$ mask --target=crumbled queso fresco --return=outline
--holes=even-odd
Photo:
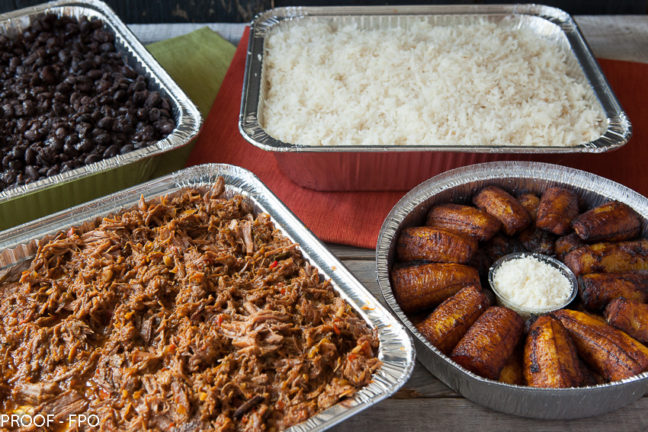
[[[572,288],[569,280],[556,268],[545,262],[533,257],[522,257],[502,263],[495,273],[493,280],[496,291],[512,303],[526,309],[541,309],[564,305],[570,296]]]

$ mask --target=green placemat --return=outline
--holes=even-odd
[[[204,27],[188,34],[147,45],[147,48],[155,58],[197,106],[203,116],[206,117],[222,82],[236,50],[235,46],[207,27]]]
[[[208,27],[204,27],[188,34],[154,43],[147,46],[148,50],[196,105],[205,119],[216,96],[236,50],[235,46]],[[183,167],[194,144],[192,144],[162,156],[152,177],[158,177]]]

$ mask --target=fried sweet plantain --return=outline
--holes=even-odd
[[[426,225],[456,232],[469,236],[474,237],[481,241],[489,240],[501,227],[500,221],[486,212],[472,206],[455,204],[441,204],[433,207],[428,213],[426,221]]]
[[[523,367],[522,360],[522,344],[518,344],[502,369],[497,381],[509,384],[524,385]]]
[[[594,273],[583,275],[578,278],[578,282],[580,298],[583,305],[586,309],[593,311],[597,311],[604,308],[609,302],[618,297],[623,297],[629,300],[644,302],[648,302],[648,271],[635,271],[633,272],[611,273]]]
[[[486,254],[491,260],[493,262],[505,255],[515,252],[522,252],[526,250],[522,243],[515,237],[509,237],[501,233],[498,233],[489,241],[485,243],[483,248]]]
[[[451,263],[431,263],[398,268],[394,268],[391,274],[395,298],[404,312],[414,312],[429,308],[440,303],[449,297],[455,294],[462,288],[469,285],[480,286],[479,276],[477,270],[466,265]]]
[[[615,243],[606,242],[583,246],[568,253],[564,258],[564,262],[576,275],[602,272],[609,273],[639,270],[648,270],[648,239]]]
[[[572,227],[579,237],[588,242],[615,241],[629,240],[636,237],[639,233],[641,225],[641,220],[639,215],[631,208],[627,205],[618,201],[611,201],[588,211],[575,218],[572,222]]]
[[[536,226],[540,228],[558,235],[563,235],[568,233],[571,229],[571,222],[578,214],[578,198],[575,192],[571,190],[559,187],[552,187],[545,190],[540,201],[537,212]]]
[[[576,233],[572,233],[565,236],[560,237],[555,241],[554,248],[554,252],[559,259],[563,260],[566,255],[573,250],[586,245],[580,237]]]
[[[555,235],[547,231],[531,226],[521,232],[517,237],[526,250],[552,256],[554,253]]]
[[[504,232],[508,235],[511,236],[527,227],[531,222],[531,217],[523,206],[512,196],[507,192],[499,187],[495,186],[487,186],[473,197],[473,203],[479,208],[485,211],[495,217],[502,223]]]
[[[483,283],[482,286],[487,286],[487,281],[489,269],[493,261],[489,257],[486,252],[483,248],[479,248],[475,253],[472,258],[468,265],[476,268],[479,273],[481,279]]]
[[[520,203],[527,211],[532,220],[536,220],[537,216],[538,207],[540,202],[540,197],[532,193],[524,193],[517,195],[517,199]]]
[[[583,384],[585,386],[591,386],[595,385],[604,384],[608,381],[600,374],[594,370],[586,363],[581,359],[580,361],[581,369],[583,372],[584,379]]]
[[[609,303],[605,310],[604,316],[609,324],[625,332],[639,341],[643,343],[648,343],[648,304],[628,300],[622,297],[613,300]]]
[[[465,368],[483,377],[495,380],[499,377],[501,371],[513,352],[522,334],[524,323],[522,319],[516,312],[504,307],[492,306],[483,313],[454,348],[451,354],[451,359]]]
[[[490,305],[490,301],[486,294],[477,286],[467,286],[443,302],[423,321],[415,327],[436,347],[445,354],[450,353],[469,328],[486,309]]]
[[[563,309],[550,314],[558,319],[569,332],[581,357],[596,371],[609,381],[615,381],[631,377],[648,369],[648,348],[624,332],[609,325],[601,318],[582,312],[571,310]]]
[[[531,326],[526,340],[524,352],[524,375],[527,385],[534,387],[555,388],[561,388],[574,387],[582,385],[584,378],[576,348],[569,334],[560,321],[548,315],[544,315],[539,317]]]
[[[467,263],[477,249],[477,239],[454,232],[443,229],[424,226],[425,227],[412,227],[404,229],[399,236],[397,244],[397,255],[400,261],[411,261],[422,260],[435,262],[456,263]]]

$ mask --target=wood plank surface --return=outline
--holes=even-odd
[[[465,399],[450,389],[429,373],[421,364],[417,363],[411,378],[394,396],[356,415],[332,429],[347,432],[369,431],[374,432],[401,431],[473,431],[484,432],[507,431],[552,431],[595,432],[600,431],[635,432],[648,431],[648,397],[644,396],[637,401],[619,410],[595,417],[566,421],[547,421],[521,418],[492,411],[481,407]],[[622,60],[648,62],[648,16],[575,16],[576,20],[595,55],[599,57]],[[338,245],[329,245],[330,249],[359,280],[384,304],[376,279],[374,251]],[[203,25],[192,24],[173,24],[169,25],[132,25],[131,28],[137,36],[146,41],[154,41],[186,33]],[[237,42],[244,25],[208,24],[213,29],[218,31],[231,41]]]
[[[648,430],[648,398],[644,398],[619,410],[606,414],[590,418],[564,421],[549,421],[525,419],[492,411],[478,406],[462,398],[441,397],[412,400],[390,398],[349,419],[332,429],[339,432],[382,431],[407,432],[425,431],[430,432],[440,431],[447,432],[465,431],[470,432],[519,432],[534,431],[551,432],[634,431],[639,432]]]

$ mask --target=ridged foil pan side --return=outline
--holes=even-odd
[[[271,9],[258,15],[252,23],[247,54],[239,123],[239,128],[244,138],[254,145],[265,150],[279,153],[286,152],[407,152],[426,151],[494,153],[572,153],[576,152],[597,153],[608,151],[624,145],[630,137],[631,125],[599,67],[577,26],[569,14],[559,9],[540,5],[437,5],[403,6],[291,7]],[[497,22],[508,20],[510,25],[530,29],[541,38],[557,45],[567,53],[566,61],[572,75],[592,90],[593,104],[601,106],[607,120],[607,130],[596,140],[568,147],[532,146],[472,146],[459,143],[449,146],[426,143],[408,146],[306,146],[299,143],[286,143],[267,134],[261,125],[260,118],[264,92],[263,71],[265,36],[277,25],[289,25],[291,21],[302,20],[345,22],[354,22],[361,28],[387,28],[395,26],[407,26],[410,19],[424,19],[435,25],[458,25],[472,23],[482,20]]]
[[[280,152],[274,153],[279,169],[295,183],[306,188],[322,191],[342,191],[351,190],[374,191],[384,191],[388,190],[407,191],[427,179],[435,175],[457,167],[478,163],[515,159],[520,160],[528,159],[529,155],[502,154],[496,153],[438,152],[425,151],[413,152],[391,152]]]
[[[153,172],[158,157],[164,153],[186,147],[198,133],[202,119],[196,106],[177,85],[127,27],[106,4],[98,0],[62,0],[25,8],[0,15],[0,33],[12,35],[20,32],[30,24],[30,18],[46,13],[52,13],[63,16],[98,18],[114,33],[116,50],[125,56],[125,62],[148,79],[150,89],[158,91],[170,99],[176,127],[167,137],[150,146],[87,165],[24,185],[0,192],[0,230],[29,219],[21,218],[22,213],[39,216],[65,208],[56,204],[60,201],[72,205],[103,194],[147,180]],[[29,197],[30,202],[23,200],[17,204],[22,197]],[[88,181],[93,175],[101,178]],[[128,170],[118,170],[125,166],[129,166]],[[62,187],[66,187],[65,191],[55,191]]]
[[[499,411],[520,416],[545,419],[569,419],[593,416],[614,410],[642,397],[648,389],[648,372],[617,382],[586,387],[559,389],[545,389],[506,384],[483,378],[457,365],[430,343],[415,327],[403,312],[393,296],[389,273],[394,262],[396,239],[403,228],[424,223],[426,213],[432,205],[445,202],[469,203],[472,195],[486,185],[498,185],[510,191],[524,191],[540,193],[549,186],[567,186],[578,194],[581,205],[590,208],[612,199],[626,203],[639,213],[643,219],[641,236],[648,236],[648,199],[620,184],[584,171],[552,164],[533,162],[492,162],[454,169],[425,181],[406,194],[391,210],[384,222],[379,235],[376,252],[378,282],[382,293],[388,305],[414,336],[419,361],[444,383],[467,398],[481,405]]]
[[[249,171],[232,165],[208,164],[191,167],[160,178],[0,233],[0,281],[3,275],[31,259],[40,244],[62,230],[72,226],[92,227],[97,219],[135,205],[142,195],[147,199],[172,194],[185,187],[208,187],[220,176],[224,177],[227,195],[241,194],[248,198],[256,211],[268,213],[278,229],[298,245],[307,260],[319,270],[323,277],[330,279],[335,289],[362,316],[369,326],[377,330],[380,343],[379,356],[383,363],[382,367],[375,373],[370,384],[359,391],[353,398],[342,401],[330,408],[289,429],[293,432],[320,431],[329,428],[356,413],[390,396],[408,380],[414,365],[415,353],[411,338],[405,329],[289,210],[278,199],[260,180]]]

